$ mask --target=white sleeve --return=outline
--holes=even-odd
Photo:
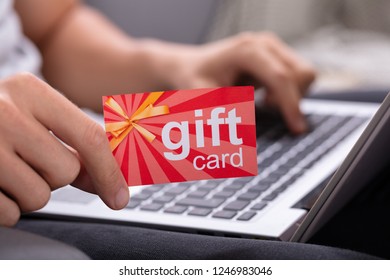
[[[22,71],[26,71],[34,74],[40,76],[41,60],[41,56],[38,50],[33,43],[26,38],[23,34],[19,18],[13,8],[13,1],[9,0],[1,0],[0,5],[0,79]]]

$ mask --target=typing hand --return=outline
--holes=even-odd
[[[299,101],[315,78],[315,71],[308,63],[298,56],[280,40],[276,36],[269,33],[246,33],[199,47],[189,48],[187,52],[176,55],[181,57],[174,83],[179,88],[228,86],[237,84],[242,77],[250,78],[252,84],[264,87],[266,92],[265,103],[280,110],[287,125],[291,132],[298,134],[304,132],[307,128],[305,120],[299,108]]]
[[[104,132],[100,126],[91,120],[75,106],[59,93],[45,83],[30,74],[20,74],[0,81],[0,225],[11,226],[17,222],[21,212],[27,212],[39,209],[47,203],[51,191],[60,187],[71,183],[81,189],[98,194],[109,207],[115,209],[121,209],[127,204],[129,197],[128,189],[110,149]],[[67,144],[62,144],[58,139]]]

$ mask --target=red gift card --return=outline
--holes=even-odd
[[[256,131],[255,125],[254,92],[253,87],[229,87],[225,88],[184,90],[103,96],[104,116],[107,136],[114,155],[129,186],[219,178],[253,176],[257,174]]]

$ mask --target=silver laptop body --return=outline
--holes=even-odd
[[[324,185],[343,161],[363,131],[378,108],[378,104],[315,100],[306,99],[302,102],[301,106],[312,127],[311,133],[296,137],[289,135],[282,124],[271,124],[268,119],[259,117],[257,121],[258,139],[257,143],[259,176],[233,179],[191,182],[162,185],[131,187],[131,198],[128,207],[119,211],[110,210],[98,197],[67,186],[52,193],[52,198],[44,208],[33,214],[76,219],[85,219],[124,223],[203,234],[284,240],[290,240],[323,189]],[[102,117],[91,113],[91,117],[103,125]]]

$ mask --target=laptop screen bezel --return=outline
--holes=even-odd
[[[293,235],[290,241],[295,242],[307,242],[310,237],[329,221],[334,214],[338,211],[374,177],[380,170],[390,159],[382,156],[387,154],[381,151],[380,147],[390,142],[390,131],[383,130],[390,125],[390,93],[389,93],[347,156],[330,180],[306,216]],[[361,169],[365,169],[365,172],[358,172],[357,168]],[[358,176],[361,178],[353,178]],[[369,159],[375,159],[375,161]],[[351,182],[354,182],[353,186]]]

